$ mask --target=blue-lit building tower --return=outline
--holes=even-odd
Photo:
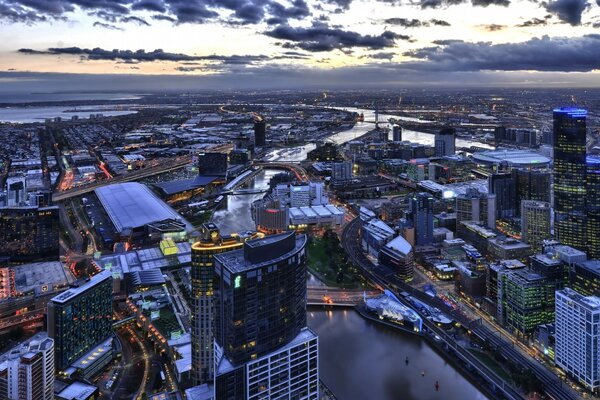
[[[587,219],[586,223],[587,243],[587,249],[588,257],[592,259],[600,259],[600,155],[587,156],[587,164],[586,179],[587,183],[586,190],[586,199]]]
[[[554,176],[555,236],[561,243],[586,251],[586,135],[586,121],[587,111],[580,108],[558,108],[553,111],[554,124],[553,128],[554,142]]]
[[[411,200],[411,209],[414,227],[415,227],[415,241],[417,245],[426,245],[433,242],[433,227],[434,229],[433,212],[434,200],[433,196],[427,193],[417,193]]]

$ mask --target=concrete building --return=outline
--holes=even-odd
[[[374,219],[369,221],[361,226],[361,244],[364,251],[376,258],[378,258],[379,250],[394,237],[395,232],[389,225],[378,219]]]
[[[555,355],[555,364],[589,390],[597,394],[600,389],[600,298],[595,296],[586,297],[571,289],[567,288],[556,292]]]
[[[54,400],[54,341],[45,333],[38,333],[30,339],[13,348],[0,356],[0,398],[8,400]]]
[[[331,177],[334,182],[343,182],[351,180],[353,175],[352,172],[352,168],[353,166],[351,161],[344,161],[342,162],[336,162],[332,163],[332,170]]]
[[[399,278],[405,281],[409,281],[413,279],[414,275],[414,256],[412,247],[408,241],[401,236],[398,236],[380,249],[378,256],[378,260],[381,265],[385,265],[393,270]]]
[[[456,198],[456,208],[455,206],[457,228],[458,230],[458,224],[462,221],[471,221],[480,222],[489,228],[494,229],[495,227],[496,213],[496,198],[494,194],[488,194],[479,192],[477,189],[472,188],[468,188],[464,194],[459,194]]]
[[[570,272],[570,277],[571,287],[584,296],[600,296],[600,260],[590,260],[577,263],[574,264]]]
[[[530,200],[524,200],[521,204],[521,236],[523,241],[531,246],[534,251],[538,252],[542,250],[543,241],[551,237],[551,208],[550,203]]]
[[[444,128],[435,134],[434,142],[435,154],[436,157],[450,156],[455,154],[455,150],[456,130],[453,128]]]

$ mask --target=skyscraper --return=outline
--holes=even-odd
[[[585,251],[586,245],[586,220],[585,216],[586,210],[586,119],[587,111],[579,108],[560,108],[554,110],[554,197],[555,219],[554,223],[556,238],[562,243]]]
[[[246,242],[243,249],[215,255],[215,336],[217,344],[215,390],[217,399],[282,398],[318,399],[318,340],[315,334],[306,327],[306,236],[287,232]]]
[[[600,156],[587,156],[586,185],[586,233],[587,253],[590,258],[595,259],[600,259]]]
[[[531,246],[534,251],[538,252],[542,250],[542,242],[551,237],[551,208],[549,203],[529,200],[524,200],[521,204],[521,232],[523,241]]]
[[[264,147],[266,144],[266,122],[265,120],[261,118],[257,118],[254,122],[254,126],[255,144],[256,147]]]
[[[331,177],[334,182],[344,182],[352,180],[352,168],[353,166],[351,161],[344,161],[342,162],[336,162],[332,164],[332,173]]]
[[[434,228],[433,215],[434,200],[433,196],[427,193],[419,193],[411,198],[411,208],[413,223],[415,230],[415,241],[416,245],[426,245],[433,242],[433,226]]]
[[[586,297],[571,289],[567,288],[556,292],[555,363],[569,375],[582,384],[588,389],[597,393],[600,389],[600,298],[594,296]]]
[[[516,189],[512,173],[509,170],[506,163],[498,168],[499,169],[488,177],[488,192],[496,196],[496,219],[507,219],[515,217],[517,214]]]
[[[520,205],[523,200],[535,200],[551,203],[552,171],[548,169],[519,168],[512,168],[513,179],[516,187],[516,206],[517,212],[520,212]]]
[[[434,144],[436,157],[441,157],[455,154],[455,142],[456,130],[453,128],[444,128],[435,134]]]
[[[402,141],[402,127],[398,125],[393,125],[392,130],[392,138],[394,142],[398,142]]]
[[[51,299],[48,304],[48,334],[55,342],[55,362],[57,371],[63,371],[90,350],[112,336],[113,332],[112,326],[113,300],[112,286],[113,282],[111,271],[105,270],[78,285],[73,287]]]
[[[456,197],[456,206],[455,210],[457,215],[456,219],[457,229],[461,221],[471,221],[480,222],[489,228],[495,228],[496,210],[496,195],[489,193],[482,193],[474,188],[468,188],[464,194],[461,194]]]
[[[192,264],[191,271],[192,293],[192,380],[194,385],[212,382],[213,378],[214,358],[213,342],[214,320],[214,308],[213,299],[214,295],[213,284],[214,272],[213,255],[242,248],[244,241],[248,238],[262,237],[261,234],[221,236],[218,227],[213,223],[208,223],[201,226],[201,239],[192,245]]]

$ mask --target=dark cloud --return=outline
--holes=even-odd
[[[150,26],[150,24],[142,18],[134,16],[126,16],[128,17],[124,17],[120,18],[120,22],[126,23],[131,22],[135,23],[141,26]]]
[[[397,18],[388,18],[382,21],[386,24],[405,27],[406,28],[413,28],[435,26],[451,26],[447,21],[436,19],[432,19],[428,21],[422,21],[417,19]]]
[[[124,29],[114,25],[97,21],[92,25],[95,27],[99,27],[112,30],[118,30],[122,31]]]
[[[510,0],[472,0],[472,3],[474,6],[487,7],[491,5],[503,6],[506,7],[510,5]]]
[[[557,16],[562,21],[570,24],[574,26],[581,24],[581,20],[582,14],[590,5],[587,0],[554,0],[556,1],[551,1],[545,5],[548,12]]]
[[[140,15],[131,15],[137,11],[158,13],[155,17],[161,16],[162,20],[171,19],[178,23],[203,23],[213,20],[224,20],[229,23],[242,24],[254,24],[270,19],[275,23],[284,23],[291,19],[301,19],[311,16],[311,11],[306,0],[0,0],[0,18],[14,22],[26,22],[31,23],[48,20],[50,18],[62,18],[67,14],[79,9],[91,12],[108,22],[113,23],[117,22],[120,17],[129,16],[129,21],[142,22]],[[135,20],[130,18],[140,18]]]
[[[161,49],[148,52],[141,50],[134,51],[130,50],[107,50],[99,48],[90,49],[75,47],[68,47],[64,48],[50,48],[46,50],[37,50],[26,48],[19,49],[18,52],[23,54],[38,55],[73,55],[82,57],[87,60],[108,60],[129,63],[164,61],[178,62],[193,61],[202,61],[215,62],[228,65],[246,65],[269,60],[269,57],[265,55],[233,55],[229,56],[217,55],[196,56],[179,53],[174,53],[166,52]]]
[[[547,15],[542,18],[533,18],[524,22],[515,26],[519,27],[523,27],[542,26],[547,25],[549,17],[550,19],[552,15]]]
[[[395,52],[377,52],[366,56],[360,58],[368,58],[376,60],[390,60],[395,56]]]
[[[421,8],[438,8],[447,7],[464,3],[465,3],[469,0],[420,0],[420,4]],[[478,7],[487,7],[493,5],[506,7],[510,5],[510,0],[471,0],[471,5]]]
[[[299,27],[294,27],[287,25],[281,25],[270,31],[264,32],[267,36],[286,41],[282,46],[290,48],[297,48],[308,51],[315,52],[338,50],[346,50],[359,47],[377,50],[396,46],[395,45],[396,40],[409,40],[410,36],[401,35],[391,31],[385,31],[379,35],[363,35],[359,33],[351,31],[346,31],[337,27],[332,27],[326,24],[317,23],[312,26],[307,28]]]
[[[485,25],[483,26],[485,30],[486,30],[489,32],[493,32],[502,30],[506,28],[506,25],[492,24],[488,24],[490,25]]]
[[[400,64],[399,68],[435,71],[480,71],[484,70],[501,71],[549,71],[570,72],[574,71],[587,72],[599,68],[600,64],[600,35],[586,35],[582,37],[570,38],[545,36],[518,43],[492,44],[488,42],[471,43],[462,41],[448,41],[443,44],[411,51],[403,54],[419,60]]]

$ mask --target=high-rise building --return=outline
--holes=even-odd
[[[434,144],[435,150],[435,156],[438,157],[453,155],[455,154],[455,146],[456,130],[453,128],[444,128],[435,134]]]
[[[425,245],[433,243],[433,232],[434,224],[433,220],[434,208],[434,200],[433,196],[427,193],[419,193],[411,198],[411,210],[414,229],[415,227],[415,239],[416,245]]]
[[[0,356],[0,399],[7,400],[54,400],[54,341],[45,333],[38,333],[27,341],[18,345]]]
[[[212,382],[214,375],[214,345],[213,341],[214,321],[214,292],[213,288],[214,272],[213,255],[242,248],[245,241],[251,238],[263,237],[261,234],[235,235],[222,236],[217,226],[213,223],[202,224],[200,240],[192,245],[192,264],[191,268],[192,298],[192,379],[194,386]]]
[[[600,156],[587,156],[586,186],[586,231],[587,253],[590,258],[596,259],[600,259]]]
[[[516,206],[517,208],[516,197],[517,195],[512,173],[509,170],[507,165],[505,165],[497,171],[491,174],[488,179],[488,192],[496,196],[496,219],[507,219],[515,217],[517,215]]]
[[[398,125],[393,125],[392,130],[392,138],[394,142],[398,142],[402,141],[402,127]]]
[[[352,161],[344,161],[342,162],[336,162],[332,164],[332,173],[331,177],[334,182],[343,182],[352,180]]]
[[[31,261],[52,260],[59,260],[59,210],[56,206],[39,208],[26,206],[28,207],[0,208],[0,258],[7,259],[11,262],[19,263]]]
[[[489,228],[495,229],[496,211],[496,196],[493,194],[480,193],[476,188],[468,188],[464,194],[461,194],[456,197],[456,218],[457,230],[461,221],[471,221],[480,222]]]
[[[587,110],[578,108],[560,108],[554,110],[554,208],[555,212],[554,225],[556,238],[563,244],[584,250],[586,249],[586,125]]]
[[[520,205],[523,200],[533,200],[551,203],[552,170],[546,169],[520,168],[521,169],[513,168],[512,171],[514,183],[516,187],[516,206],[517,212],[520,212]]]
[[[585,296],[600,296],[600,260],[589,260],[575,263],[571,266],[570,277],[571,287],[579,293]]]
[[[254,129],[255,143],[254,143],[256,147],[262,147],[266,146],[266,121],[262,118],[257,118],[254,122]]]
[[[522,240],[531,246],[534,252],[540,252],[542,249],[542,245],[543,241],[551,237],[551,210],[550,203],[530,200],[524,200],[521,204],[521,230]]]
[[[318,340],[315,334],[306,327],[306,236],[287,232],[245,242],[244,248],[220,254],[214,256],[215,270],[215,337],[217,345],[215,391],[216,399],[288,398],[318,399]]]
[[[112,324],[113,304],[113,279],[110,271],[105,270],[96,275],[60,294],[51,299],[48,304],[48,333],[55,343],[55,363],[57,371],[63,371],[74,362],[98,345],[110,338],[113,334]]]
[[[198,154],[198,171],[199,175],[208,176],[226,176],[228,167],[228,156],[226,153],[214,152],[204,152]]]
[[[595,296],[585,297],[572,289],[567,288],[556,292],[555,350],[555,356],[554,360],[557,366],[583,385],[589,390],[597,394],[600,389],[600,298]]]

